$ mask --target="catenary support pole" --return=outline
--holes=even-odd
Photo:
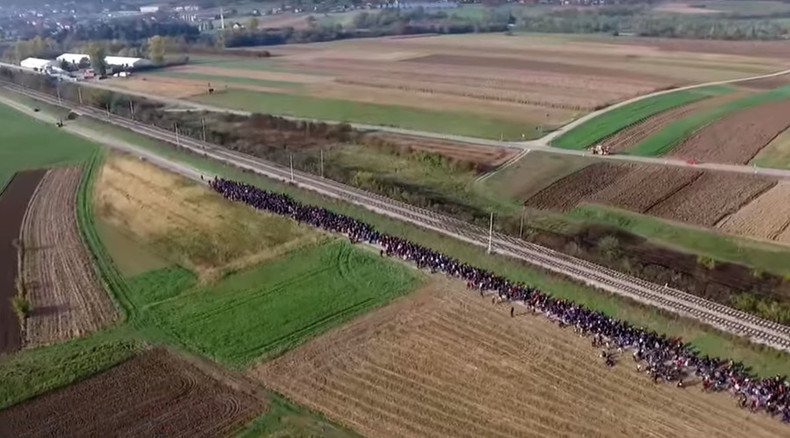
[[[293,154],[290,154],[290,170],[291,182],[294,182],[294,175],[293,158]]]
[[[487,252],[490,254],[492,251],[493,229],[493,222],[494,214],[495,213],[491,212],[490,216],[489,235]]]

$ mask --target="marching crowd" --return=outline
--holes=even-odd
[[[404,239],[378,232],[370,225],[323,208],[305,205],[286,195],[266,191],[247,184],[216,178],[209,185],[228,199],[245,203],[255,208],[291,218],[328,231],[345,234],[353,242],[364,242],[381,247],[381,254],[402,259],[416,264],[418,268],[439,272],[464,280],[469,288],[482,294],[491,290],[500,301],[521,302],[534,313],[541,313],[562,327],[572,327],[577,334],[591,337],[592,346],[602,349],[601,356],[607,366],[614,366],[617,360],[629,351],[638,371],[646,373],[654,382],[665,381],[682,387],[692,381],[700,382],[704,391],[727,391],[737,398],[739,405],[754,412],[763,411],[790,424],[790,383],[785,376],[762,379],[754,377],[743,364],[730,360],[700,355],[680,339],[670,337],[620,321],[567,300],[555,298],[542,291],[520,283],[515,283],[489,272],[469,265]]]

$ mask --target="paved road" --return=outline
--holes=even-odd
[[[658,285],[500,233],[489,234],[487,230],[459,220],[309,174],[291,171],[277,164],[226,149],[219,146],[184,137],[177,137],[174,133],[115,116],[107,117],[104,111],[93,108],[71,107],[72,111],[85,116],[103,120],[133,131],[177,146],[205,157],[331,197],[355,204],[382,215],[406,222],[482,247],[490,246],[493,251],[566,276],[593,287],[695,320],[723,331],[763,345],[790,352],[790,328],[695,296],[679,290]],[[200,171],[166,157],[157,156],[146,150],[123,142],[117,144],[111,139],[106,139],[108,145],[138,154],[163,167],[194,178]],[[57,105],[57,100],[49,96],[33,93],[31,95]],[[99,142],[103,139],[83,133]]]

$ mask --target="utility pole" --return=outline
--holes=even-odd
[[[294,176],[293,159],[293,154],[290,154],[290,169],[291,181],[293,184],[294,180]]]
[[[60,85],[59,87],[60,82],[58,81],[56,85],[57,94],[58,100],[58,104],[62,106],[62,102],[60,90]]]
[[[133,102],[131,99],[129,102],[131,118],[134,119],[134,109]]]
[[[81,91],[81,87],[77,86],[78,94],[79,101],[80,105],[83,105],[83,100]]]
[[[493,227],[493,222],[494,214],[495,213],[491,212],[490,217],[489,235],[487,253],[491,255],[492,249]]]
[[[174,128],[176,140],[177,146],[180,147],[180,139],[178,130],[177,123],[174,123]]]
[[[109,105],[105,105],[106,113],[108,121],[110,118],[110,114]]]
[[[324,162],[323,149],[320,149],[320,175],[323,179],[324,177]]]
[[[526,207],[524,206],[522,210],[522,212],[520,220],[520,227],[519,238],[523,238],[524,217],[525,213]]]
[[[202,136],[203,142],[206,142],[206,133],[205,118],[201,118],[202,126]]]

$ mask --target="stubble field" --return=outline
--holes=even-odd
[[[26,296],[33,309],[25,322],[25,345],[32,346],[47,344],[93,332],[112,323],[117,317],[116,310],[95,271],[88,251],[85,247],[77,229],[75,205],[77,188],[80,181],[81,167],[51,169],[44,177],[25,215],[21,237],[24,253],[22,277]]]
[[[491,305],[491,299],[463,290],[463,285],[439,278],[434,284],[383,309],[376,311],[253,370],[252,375],[281,393],[369,436],[598,436],[778,436],[784,427],[768,417],[752,415],[742,410],[726,395],[703,394],[696,386],[680,391],[672,385],[653,385],[634,371],[629,358],[611,370],[603,365],[588,340],[564,332],[540,316],[527,315],[519,308],[516,318],[509,318],[507,307]]]
[[[708,45],[705,58],[692,51],[664,50],[651,44],[638,45],[626,39],[533,35],[489,35],[428,36],[420,38],[377,38],[282,46],[263,47],[277,56],[263,60],[228,57],[194,57],[193,64],[139,77],[112,81],[116,86],[155,90],[171,97],[190,97],[205,103],[271,113],[364,123],[392,125],[402,128],[510,139],[535,138],[592,110],[652,91],[696,83],[750,76],[780,69],[781,61],[760,52],[732,54],[719,45]],[[456,124],[435,114],[449,109],[455,119],[468,117],[467,123]],[[408,111],[421,113],[430,123],[407,117]],[[475,117],[490,119],[489,126],[471,124]],[[207,95],[208,82],[217,90],[212,96]],[[255,105],[244,95],[252,95],[259,103]],[[376,112],[388,113],[387,117],[379,117]]]

